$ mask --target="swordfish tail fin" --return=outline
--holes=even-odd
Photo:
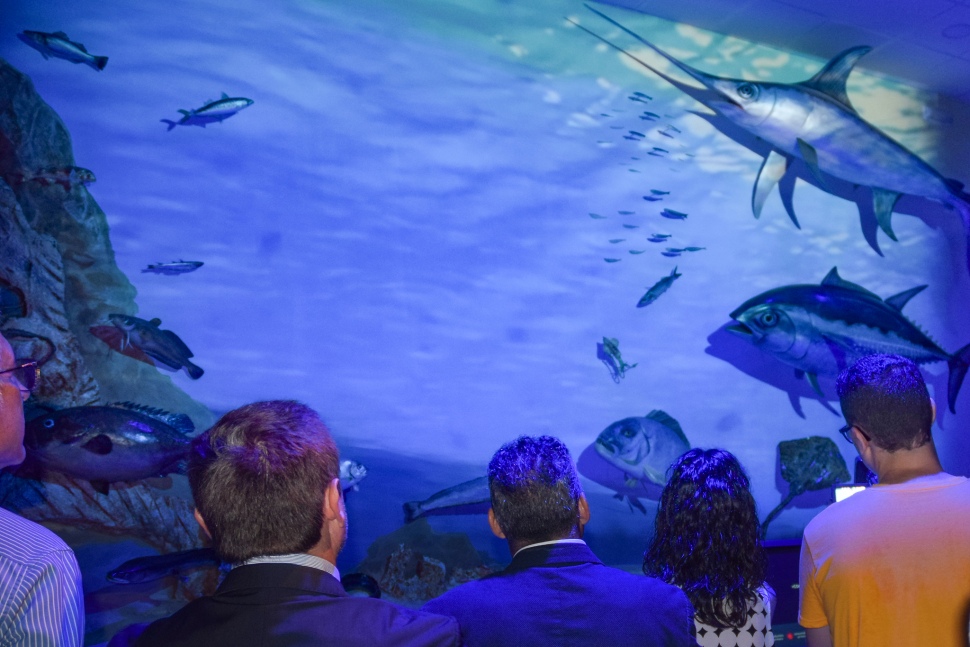
[[[970,343],[953,354],[948,363],[949,368],[948,395],[949,408],[951,412],[955,414],[955,405],[957,397],[967,372],[970,367]]]
[[[168,128],[167,131],[170,131],[176,127],[177,123],[171,120],[166,119],[162,119],[161,122],[164,123],[168,124]]]

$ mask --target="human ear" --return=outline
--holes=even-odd
[[[207,537],[211,540],[212,536],[205,522],[198,509],[196,507],[193,512],[194,517],[197,522]]]
[[[491,530],[495,536],[501,539],[506,539],[506,535],[502,530],[495,516],[493,508],[489,508],[488,513],[488,522]]]
[[[342,493],[339,478],[334,478],[328,485],[326,489],[323,504],[323,510],[324,518],[328,520],[332,520],[344,517],[345,513],[341,504]]]

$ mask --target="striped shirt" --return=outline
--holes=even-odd
[[[0,647],[82,647],[84,635],[83,595],[80,572],[73,552],[60,538],[45,528],[8,511],[0,508]]]
[[[319,557],[304,553],[294,553],[281,555],[259,556],[251,558],[240,564],[235,565],[235,567],[254,564],[277,563],[283,563],[292,564],[314,568],[325,572],[333,576],[340,582],[341,577],[339,571],[336,566],[327,560]]]

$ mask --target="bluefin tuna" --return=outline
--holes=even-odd
[[[199,379],[205,371],[188,360],[194,355],[182,340],[173,332],[160,329],[161,320],[156,318],[148,321],[132,316],[120,314],[109,314],[109,321],[124,334],[124,346],[134,346],[156,362],[173,371],[183,369],[191,379]]]
[[[160,476],[183,470],[181,463],[187,455],[191,439],[186,435],[195,430],[191,420],[183,414],[173,414],[128,403],[121,403],[109,406],[87,406],[67,408],[38,416],[26,425],[24,444],[30,457],[45,467],[90,482],[98,491],[107,492],[107,484],[118,481],[131,481]]]
[[[161,122],[168,124],[168,132],[178,126],[188,126],[193,125],[203,127],[210,123],[220,122],[234,115],[243,109],[248,107],[255,102],[251,99],[240,97],[230,97],[223,92],[221,98],[215,101],[208,100],[201,108],[190,110],[177,110],[184,116],[177,122],[163,118]]]
[[[853,47],[838,54],[810,79],[796,84],[762,82],[713,76],[696,69],[663,51],[623,25],[586,4],[591,11],[628,34],[705,87],[707,93],[687,92],[715,112],[772,146],[759,171],[752,194],[752,211],[758,217],[767,198],[786,172],[792,159],[801,159],[807,166],[820,187],[826,190],[826,175],[871,189],[873,209],[879,226],[891,239],[896,240],[891,224],[891,215],[900,196],[905,194],[926,198],[956,209],[960,214],[967,238],[968,268],[970,261],[970,198],[959,181],[944,178],[924,161],[862,118],[852,105],[846,90],[846,81],[857,62],[872,49],[867,46]],[[574,22],[579,27],[685,92],[686,87],[619,46]],[[794,212],[789,207],[789,217],[798,225]]]
[[[490,493],[487,475],[483,476],[440,491],[421,501],[406,502],[403,506],[404,510],[405,522],[409,523],[430,513],[465,508],[472,506],[490,504]]]
[[[96,56],[89,54],[83,44],[71,41],[65,33],[60,31],[52,33],[26,30],[17,36],[21,41],[40,52],[45,59],[52,57],[60,58],[76,64],[83,63],[98,71],[103,70],[108,61],[108,56]]]
[[[955,403],[970,362],[970,344],[950,355],[901,313],[908,301],[927,286],[921,285],[884,299],[862,287],[842,279],[834,266],[819,285],[791,285],[770,290],[748,300],[729,315],[738,323],[726,329],[751,342],[754,346],[796,369],[796,376],[806,375],[819,396],[824,397],[816,379],[820,375],[834,377],[863,356],[874,353],[894,353],[908,358],[918,364],[946,361],[949,367],[948,398],[950,411],[955,413]]]
[[[677,272],[676,265],[669,275],[664,277],[659,280],[652,286],[647,291],[637,304],[637,307],[644,307],[652,303],[671,287],[674,281],[683,274]]]
[[[608,462],[624,472],[628,487],[633,487],[639,482],[646,481],[663,486],[667,480],[666,472],[672,463],[690,448],[690,443],[676,420],[663,411],[655,410],[643,417],[630,417],[612,423],[599,435],[595,443],[596,452]]]

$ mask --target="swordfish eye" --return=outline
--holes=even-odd
[[[747,101],[752,101],[757,99],[759,95],[759,88],[755,84],[749,83],[742,83],[737,88],[736,92],[741,99]]]

